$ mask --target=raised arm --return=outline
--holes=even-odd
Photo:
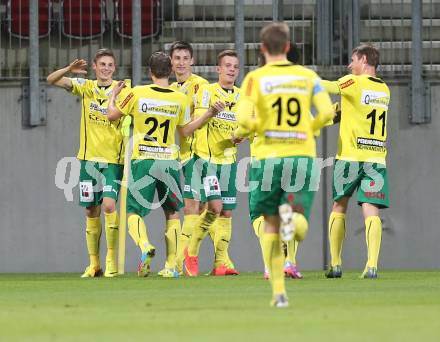
[[[333,94],[340,94],[340,89],[337,81],[335,81],[321,80],[321,83],[324,88],[328,93]]]
[[[193,132],[202,126],[211,118],[216,115],[220,112],[224,110],[225,106],[224,102],[218,101],[209,107],[209,109],[205,111],[202,115],[191,121],[184,126],[178,127],[179,134],[185,137],[186,137],[190,136]]]
[[[58,86],[67,90],[72,90],[72,84],[71,79],[64,76],[70,72],[76,74],[84,75],[87,74],[86,68],[88,63],[82,59],[76,59],[65,67],[57,70],[48,75],[47,80],[49,84]]]

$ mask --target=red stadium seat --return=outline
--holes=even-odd
[[[75,38],[93,38],[102,35],[105,30],[105,22],[106,18],[105,9],[105,1],[101,0],[63,0],[61,4],[62,31],[65,36]]]
[[[8,0],[7,5],[7,16],[8,30],[12,36],[15,36],[21,38],[29,38],[29,0]],[[43,37],[49,35],[50,31],[51,11],[51,6],[49,0],[38,0],[39,12],[39,37]]]
[[[144,38],[155,36],[159,33],[161,18],[161,0],[141,0],[141,36]],[[132,38],[132,0],[115,0],[115,14],[116,30],[121,37]]]

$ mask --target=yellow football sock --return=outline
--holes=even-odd
[[[166,221],[166,227],[165,235],[166,247],[166,251],[167,255],[166,260],[165,267],[173,269],[176,267],[176,256],[178,240],[178,236],[180,233],[181,228],[179,219],[171,219]]]
[[[135,214],[131,214],[128,218],[128,230],[130,235],[133,239],[135,243],[141,250],[141,252],[145,252],[149,250],[150,243],[148,239],[147,229],[145,224],[143,220],[140,216]]]
[[[295,232],[294,239],[299,242],[303,241],[305,238],[307,234],[308,230],[308,224],[307,220],[303,214],[299,213],[295,213],[294,217],[293,215],[293,220],[295,228]]]
[[[199,215],[185,215],[181,231],[179,235],[177,248],[176,263],[176,267],[179,272],[181,272],[183,268],[184,254],[185,249],[188,247],[189,241],[193,232],[194,228],[197,223],[199,219]]]
[[[265,233],[263,239],[263,253],[265,260],[268,260],[268,265],[271,283],[272,287],[273,295],[284,294],[285,292],[285,283],[283,267],[284,267],[284,257],[281,246],[281,242],[279,234],[271,233]]]
[[[212,224],[216,226],[215,243],[214,248],[215,246],[215,267],[222,265],[226,265],[227,267],[231,267],[230,263],[232,263],[229,258],[228,249],[232,233],[232,218],[220,217]]]
[[[116,252],[118,243],[119,227],[119,222],[118,215],[116,211],[110,213],[105,213],[105,229],[107,245],[107,259],[116,262]]]
[[[370,216],[365,220],[366,232],[366,241],[368,253],[368,257],[367,266],[369,267],[373,267],[377,268],[380,249],[381,241],[382,229],[382,225],[380,217],[376,216]]]
[[[208,233],[209,229],[217,218],[216,214],[206,209],[200,216],[198,221],[194,229],[193,233],[189,242],[188,253],[191,256],[197,256],[199,253],[201,243]]]
[[[264,266],[266,270],[268,267],[268,262],[265,258],[264,259],[265,255],[263,251],[263,247],[264,229],[264,216],[260,216],[252,222],[253,228],[256,236],[258,237],[262,253]]]
[[[338,265],[342,265],[342,258],[341,260],[343,242],[345,234],[345,214],[343,213],[332,212],[329,218],[329,238],[331,261],[331,266],[333,267]]]
[[[290,240],[292,241],[287,242],[287,252],[286,261],[296,265],[296,256],[299,244],[299,242],[294,239]]]
[[[99,251],[99,244],[102,230],[101,227],[100,217],[92,218],[86,217],[86,242],[91,266],[96,268],[100,268]]]

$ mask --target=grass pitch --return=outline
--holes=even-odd
[[[287,341],[291,340],[306,341],[440,341],[440,272],[381,272],[378,280],[360,280],[358,272],[345,272],[343,279],[325,279],[322,272],[305,272],[305,279],[286,281],[291,306],[286,309],[274,309],[269,307],[270,287],[261,274],[249,273],[234,277],[209,277],[165,279],[156,276],[140,279],[133,274],[113,279],[80,279],[78,274],[0,274],[0,341],[129,341],[133,340],[154,341]]]

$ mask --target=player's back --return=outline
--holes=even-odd
[[[253,96],[256,105],[255,112],[257,124],[256,134],[260,137],[254,144],[254,151],[256,159],[262,159],[274,157],[301,156],[316,157],[316,147],[312,127],[313,118],[310,114],[313,95],[316,87],[320,87],[320,78],[310,69],[285,61],[268,64],[252,72],[248,76],[247,86],[243,88],[247,96]]]
[[[139,86],[132,88],[134,99],[132,111],[135,142],[135,147],[133,153],[133,159],[141,158],[154,159],[177,159],[178,148],[175,144],[175,136],[176,126],[185,124],[189,119],[189,112],[187,106],[187,98],[184,94],[169,88],[151,84],[153,85]],[[122,102],[121,106],[125,105]]]
[[[364,161],[378,162],[385,165],[387,132],[387,119],[388,107],[390,99],[390,92],[388,86],[379,78],[366,75],[347,75],[338,81],[341,93],[341,107],[342,113],[340,127],[340,137],[339,137],[337,158],[345,160]]]

